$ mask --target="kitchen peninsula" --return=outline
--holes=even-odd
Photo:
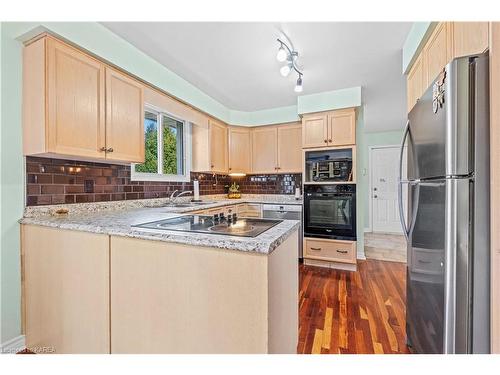
[[[25,315],[25,329],[28,348],[49,347],[56,353],[295,353],[297,344],[298,310],[298,282],[297,263],[299,222],[291,220],[278,221],[269,229],[253,238],[166,230],[159,232],[143,231],[133,225],[166,219],[204,209],[221,209],[231,204],[236,213],[240,206],[244,208],[247,202],[217,201],[192,207],[165,207],[165,200],[144,200],[140,201],[71,205],[69,214],[61,214],[62,205],[27,209],[22,220],[22,253],[24,277]]]

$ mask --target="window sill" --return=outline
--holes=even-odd
[[[150,173],[152,174],[144,173],[131,173],[131,181],[142,181],[165,182],[190,182],[191,180],[189,174],[185,175],[165,175]]]

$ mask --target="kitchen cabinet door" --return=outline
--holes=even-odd
[[[241,127],[229,127],[229,173],[250,173],[251,169],[251,138],[250,129]]]
[[[261,173],[276,173],[278,168],[277,161],[277,143],[278,132],[276,127],[268,126],[253,128],[252,131],[252,173],[256,174]]]
[[[224,125],[210,119],[209,124],[209,140],[210,158],[211,162],[210,167],[212,172],[223,173],[228,173],[228,134],[227,127]]]
[[[452,58],[452,24],[448,22],[442,22],[437,25],[424,49],[424,62],[426,65],[426,78],[424,88],[424,90],[431,85],[431,84]]]
[[[488,31],[489,27],[488,22],[453,22],[453,57],[457,57],[481,53],[485,51],[488,47],[489,35]]]
[[[407,83],[407,96],[408,114],[414,106],[422,95],[425,88],[424,79],[424,68],[423,59],[422,55],[419,55],[408,74]]]
[[[277,137],[278,143],[277,147],[278,161],[278,173],[302,173],[302,123],[297,123],[292,125],[281,126],[277,128]]]
[[[302,147],[304,148],[323,147],[327,145],[328,141],[328,133],[327,114],[316,114],[314,115],[304,115],[302,122],[303,126]]]
[[[25,326],[26,344],[28,348],[47,348],[57,354],[83,354],[87,353],[100,354],[110,353],[110,334],[109,261],[109,236],[107,235],[29,225],[21,225],[22,240],[23,276],[24,281],[23,296],[25,300],[26,318]]]
[[[47,147],[46,152],[81,157],[104,158],[104,152],[100,149],[105,146],[105,69],[102,63],[66,44],[51,38],[46,38],[37,42],[41,44],[46,43],[46,82],[47,134],[45,134]],[[29,56],[36,50],[36,44],[32,50],[26,53],[24,87],[27,92],[35,80],[29,79],[30,69],[36,68],[37,63],[34,59],[30,61]],[[32,117],[30,122],[25,122],[25,126],[29,128],[44,126],[45,118],[36,119]],[[39,64],[43,64],[44,58],[43,51],[41,51]],[[28,108],[25,102],[25,112],[33,111],[34,107]],[[25,129],[25,134],[32,130]],[[43,96],[37,99],[44,100]]]
[[[328,145],[334,146],[353,145],[356,143],[355,134],[356,134],[355,127],[356,126],[355,119],[355,110],[351,107],[350,109],[334,111],[328,115]]]
[[[106,68],[106,149],[106,159],[111,160],[142,163],[145,159],[144,128],[144,111],[143,86],[137,81],[111,68]]]

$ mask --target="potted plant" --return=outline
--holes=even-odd
[[[235,183],[237,182],[233,182],[230,186],[228,190],[228,198],[233,199],[237,199],[241,198],[241,193],[239,190],[239,185]]]

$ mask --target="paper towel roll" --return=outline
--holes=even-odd
[[[296,187],[295,190],[295,197],[296,199],[300,199],[301,197],[301,189],[298,187]]]
[[[194,199],[195,201],[200,200],[199,195],[199,182],[198,180],[194,180],[193,182],[194,192]]]

